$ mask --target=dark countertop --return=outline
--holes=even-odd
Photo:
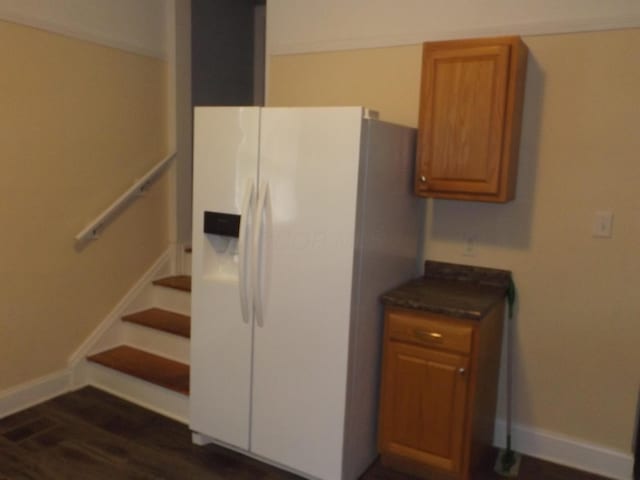
[[[425,276],[410,281],[382,295],[381,299],[384,305],[405,308],[446,315],[459,318],[479,320],[493,307],[498,303],[504,301],[506,292],[511,281],[511,275],[510,271],[430,261],[425,261]]]

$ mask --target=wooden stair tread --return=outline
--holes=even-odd
[[[190,292],[191,290],[191,276],[187,275],[176,275],[174,276],[170,276],[159,279],[153,281],[153,284],[166,287],[180,290]]]
[[[122,345],[87,357],[88,360],[163,387],[185,395],[189,395],[189,365],[146,352],[126,345]]]
[[[159,330],[187,338],[190,338],[190,317],[182,314],[158,308],[149,308],[149,309],[122,316],[122,320],[128,322]]]

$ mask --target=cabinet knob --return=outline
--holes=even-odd
[[[459,370],[458,371],[461,376],[464,376],[466,373],[466,369],[464,368],[459,368]]]
[[[420,175],[420,181],[424,183],[425,183],[427,179],[426,180],[426,176],[422,175],[421,177]]]

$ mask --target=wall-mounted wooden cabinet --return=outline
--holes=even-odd
[[[495,202],[505,202],[514,199],[527,55],[527,48],[519,37],[501,37],[424,43],[423,49],[422,79],[415,189],[417,194],[428,197]]]

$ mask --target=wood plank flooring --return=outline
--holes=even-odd
[[[91,387],[87,387],[56,398],[0,420],[0,480],[90,480],[151,479],[182,480],[188,479],[207,480],[300,480],[297,476],[256,461],[237,453],[212,445],[199,447],[192,444],[190,433],[187,427]],[[525,457],[520,470],[519,480],[600,480],[604,478]],[[375,463],[361,480],[413,480],[413,478],[386,469]],[[503,478],[491,473],[473,480],[495,480]]]

